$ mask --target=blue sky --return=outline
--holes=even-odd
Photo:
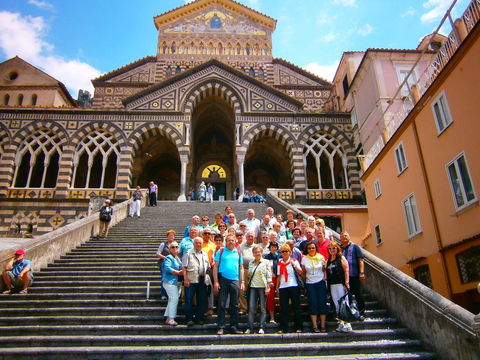
[[[187,0],[0,0],[0,61],[18,55],[63,82],[75,98],[79,88],[92,91],[91,79],[144,57],[156,54],[157,33],[153,21],[154,16],[185,4]],[[276,30],[273,36],[273,55],[287,60],[327,79],[331,80],[343,52],[353,50],[362,51],[368,48],[415,48],[422,37],[434,30],[453,0],[242,0],[240,2],[278,20]],[[458,0],[454,13],[460,16],[470,0]]]

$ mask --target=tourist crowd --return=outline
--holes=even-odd
[[[213,316],[216,304],[218,335],[223,335],[226,327],[226,310],[230,315],[230,329],[232,333],[242,333],[238,326],[240,314],[248,314],[248,327],[244,333],[253,333],[257,328],[253,325],[258,310],[260,316],[257,333],[264,334],[268,317],[271,324],[279,320],[279,334],[289,332],[289,314],[292,309],[295,333],[302,333],[301,294],[305,291],[313,332],[326,332],[327,297],[334,306],[334,312],[338,313],[340,299],[349,292],[355,296],[363,321],[364,305],[360,284],[365,278],[362,248],[350,241],[350,235],[345,231],[340,236],[341,244],[334,241],[323,220],[311,216],[305,220],[289,209],[286,213],[286,219],[269,207],[261,219],[256,219],[254,209],[249,209],[244,220],[238,220],[231,207],[227,206],[224,214],[216,213],[213,221],[207,216],[193,216],[191,224],[187,225],[180,241],[175,241],[177,234],[172,230],[167,231],[167,240],[159,245],[157,253],[162,280],[162,298],[168,301],[165,313],[165,324],[176,327],[177,308],[183,291],[186,325],[204,324],[205,317]],[[337,331],[347,332],[352,331],[351,325],[337,316],[338,324]],[[276,308],[276,298],[280,300]]]

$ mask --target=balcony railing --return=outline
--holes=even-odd
[[[383,114],[380,118],[379,123],[384,122],[385,127],[382,135],[369,150],[364,158],[364,171],[368,168],[376,158],[383,148],[385,144],[393,135],[414,107],[416,103],[412,96],[402,97],[402,90],[406,87],[410,88],[409,79],[414,72],[425,52],[429,47],[434,36],[432,38],[404,80],[399,86],[390,104],[385,110]],[[458,0],[454,0],[452,4],[445,14],[433,35],[437,35],[448,19],[452,27],[452,29],[446,41],[438,51],[434,58],[424,70],[415,84],[420,96],[425,93],[457,50],[461,43],[459,38],[458,29],[454,24],[452,20],[452,12]],[[464,25],[467,33],[471,31],[475,25],[480,19],[480,0],[472,0],[460,18]]]

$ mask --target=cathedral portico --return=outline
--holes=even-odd
[[[145,188],[152,179],[159,185],[159,199],[184,201],[189,188],[197,189],[201,182],[211,182],[216,188],[215,198],[232,199],[235,189],[264,192],[268,188],[280,188],[290,198],[325,199],[339,201],[360,197],[360,185],[352,141],[353,134],[349,114],[325,112],[331,89],[330,83],[284,60],[272,57],[272,36],[277,21],[231,0],[199,0],[155,17],[155,25],[158,31],[158,50],[156,56],[147,56],[92,80],[95,90],[92,108],[59,107],[20,107],[2,106],[0,114],[0,194],[3,212],[0,216],[0,229],[7,231],[20,222],[22,229],[31,224],[38,231],[47,231],[84,216],[89,199],[100,195],[120,201],[129,197],[131,189],[138,185]],[[57,209],[52,216],[43,209],[45,201]],[[39,74],[32,66],[21,66],[31,77]],[[3,67],[11,71],[12,61]],[[17,57],[14,64],[25,62]],[[8,87],[0,89],[8,95]],[[21,211],[26,205],[30,212]]]

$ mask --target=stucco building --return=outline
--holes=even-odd
[[[480,278],[480,211],[478,200],[480,180],[480,152],[478,142],[480,127],[475,109],[478,99],[480,43],[480,2],[472,1],[462,17],[455,22],[455,27],[440,50],[426,68],[421,64],[411,72],[422,75],[413,79],[406,95],[411,105],[403,112],[389,113],[388,122],[376,132],[377,148],[371,147],[366,155],[362,177],[367,198],[371,235],[364,239],[364,246],[371,252],[445,296],[475,313],[480,312],[480,298],[476,288]]]
[[[279,188],[278,194],[285,198],[312,198],[344,203],[360,197],[360,181],[352,140],[353,135],[349,112],[328,111],[327,103],[331,96],[332,84],[284,60],[273,57],[272,36],[276,26],[276,20],[232,0],[198,0],[155,17],[154,24],[158,32],[157,54],[140,59],[93,80],[95,89],[92,108],[77,108],[64,92],[64,102],[11,102],[18,97],[19,85],[28,76],[22,59],[9,60],[0,65],[2,78],[16,72],[16,77],[0,84],[0,167],[1,231],[7,231],[19,224],[22,228],[31,223],[35,232],[45,232],[84,216],[89,197],[106,196],[119,200],[128,198],[130,189],[138,184],[144,188],[150,179],[159,183],[159,199],[184,200],[189,187],[196,189],[201,181],[215,183],[216,196],[231,199],[236,188],[263,192],[268,188]],[[38,89],[38,99],[42,99],[47,89]]]

